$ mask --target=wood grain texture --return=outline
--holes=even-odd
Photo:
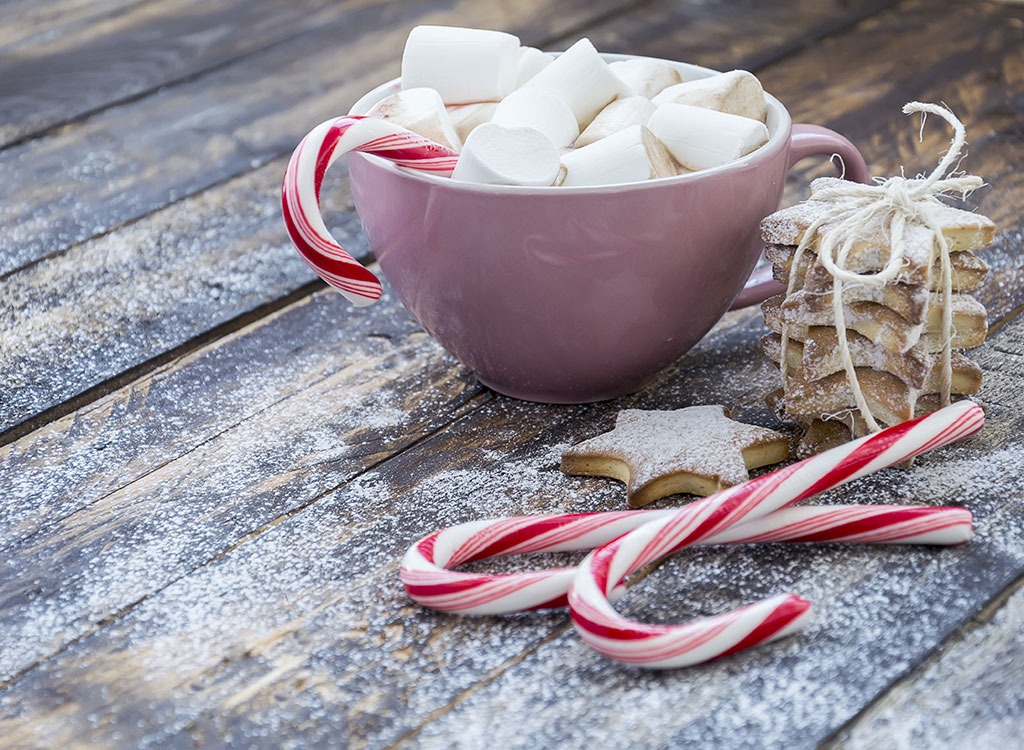
[[[45,423],[0,451],[0,747],[568,747],[867,747],[905,737],[912,746],[1011,744],[1022,722],[1019,587],[1024,571],[1024,330],[1021,267],[1021,22],[1020,7],[989,2],[956,7],[930,0],[873,13],[876,4],[794,5],[804,20],[768,8],[761,38],[729,31],[753,25],[754,6],[649,2],[566,11],[543,4],[561,24],[545,33],[638,41],[671,49],[685,39],[712,54],[776,54],[759,74],[799,117],[837,127],[860,143],[876,173],[931,163],[949,138],[932,122],[918,146],[917,126],[898,112],[905,98],[946,99],[967,122],[971,153],[964,166],[990,182],[969,203],[999,222],[992,281],[980,292],[997,327],[975,356],[985,370],[986,429],[968,442],[825,496],[823,502],[962,503],[976,515],[976,539],[957,549],[782,547],[690,551],[642,578],[621,604],[622,611],[654,621],[676,621],[790,590],[814,601],[814,619],[801,635],[695,669],[652,674],[615,666],[588,651],[559,611],[504,618],[462,618],[431,613],[408,602],[397,579],[398,558],[409,543],[440,526],[492,515],[623,508],[624,488],[612,479],[568,477],[557,470],[561,448],[610,428],[619,409],[726,403],[745,421],[778,428],[762,399],[778,376],[758,350],[763,328],[757,308],[729,314],[705,340],[636,396],[591,406],[547,406],[492,396],[423,334],[390,296],[370,310],[352,310],[331,292],[310,294],[236,330],[312,278],[286,246],[275,211],[279,158],[155,211],[7,277],[0,298],[0,374],[20,387],[0,392],[15,420],[42,411]],[[363,62],[329,73],[333,92],[382,75],[370,68],[402,22],[396,15],[365,42]],[[236,111],[257,113],[264,145],[303,122],[298,102],[276,122],[244,95]],[[358,235],[339,173],[330,206],[341,231]],[[494,26],[525,8],[476,3],[477,24]],[[54,403],[114,388],[66,417],[52,418]],[[143,175],[143,191],[176,184],[189,169]],[[121,387],[116,379],[149,361],[153,371]],[[226,67],[208,77],[211,95],[224,96]],[[808,47],[778,31],[787,22],[801,25]],[[456,3],[428,18],[445,19],[469,6]],[[517,15],[524,27],[540,31],[542,22]],[[950,40],[944,57],[928,40]],[[794,174],[790,194],[812,172]],[[295,84],[292,67],[276,81]],[[563,565],[576,556],[544,556]]]
[[[427,353],[433,347],[389,294],[369,315],[355,311],[337,294],[325,290],[237,332],[178,359],[118,391],[15,442],[0,450],[0,527],[4,528],[1,550],[42,531],[96,501],[197,448],[287,398],[347,368],[377,368],[389,348],[414,344]],[[409,360],[390,358],[389,367],[419,367]],[[478,390],[466,387],[467,399]],[[45,483],[38,482],[40,475],[50,475]]]
[[[949,106],[966,126],[968,148],[959,168],[984,178],[986,185],[958,206],[989,216],[997,225],[996,242],[982,255],[994,270],[990,281],[977,295],[988,309],[990,326],[1024,304],[1024,225],[1018,207],[1024,204],[1024,179],[1017,165],[1024,164],[1024,137],[1014,103],[1024,100],[1024,8],[985,2],[936,10],[939,4],[929,0],[902,3],[897,9],[881,13],[850,30],[758,72],[765,86],[787,105],[795,120],[825,125],[849,137],[862,151],[873,176],[913,175],[932,171],[949,145],[951,134],[945,123],[930,118],[919,143],[920,118],[903,115],[900,108],[909,101],[940,102]],[[821,164],[797,169],[791,181],[790,201],[806,194],[805,186],[810,177],[831,172]],[[929,42],[933,34],[954,41],[943,48]],[[908,59],[904,54],[905,46],[920,50]],[[850,65],[850,59],[864,60],[862,65]]]
[[[939,653],[896,685],[850,726],[843,729],[823,750],[861,750],[889,745],[903,747],[1013,747],[1019,743],[1024,722],[1024,699],[1018,687],[1024,682],[1024,588],[1019,580],[1014,591],[967,624]]]
[[[201,718],[207,706],[229,718],[264,700],[259,687],[282,679],[307,683],[304,701],[329,700],[331,721],[309,729],[382,742],[403,730],[403,721],[394,715],[404,708],[398,701],[392,711],[373,701],[376,685],[387,685],[387,691],[412,689],[397,675],[403,664],[422,663],[420,650],[446,660],[448,654],[429,644],[429,631],[415,625],[413,645],[392,643],[405,629],[410,607],[402,617],[394,608],[394,556],[401,543],[396,525],[415,519],[422,527],[431,522],[424,508],[425,497],[404,497],[374,472],[345,491],[324,499],[296,525],[276,526],[265,544],[245,545],[209,567],[209,575],[189,576],[191,582],[207,577],[204,593],[189,585],[172,585],[167,601],[187,602],[209,614],[194,623],[206,634],[195,639],[181,630],[182,622],[167,622],[166,635],[189,652],[178,675],[172,675],[156,664],[135,664],[159,679],[158,691],[169,697],[167,704],[152,707],[152,715],[166,725],[164,730],[146,722],[128,742],[141,735],[162,744]],[[339,684],[327,673],[311,674],[294,649],[303,641],[322,654],[337,653],[345,677]],[[486,433],[461,430],[439,446],[475,457],[492,445]],[[114,678],[114,672],[134,683],[123,659],[107,651],[109,661],[93,687]],[[87,701],[104,714],[96,741],[121,720],[120,707],[109,713],[87,695],[88,689],[72,701]],[[501,657],[484,654],[459,671],[459,686],[468,687],[477,677],[477,669]],[[504,637],[517,643],[529,642],[531,630],[522,631],[510,623],[486,640],[496,647]],[[2,735],[17,736],[36,711],[25,706],[20,717],[4,725]],[[74,727],[46,723],[41,736],[46,742],[57,741]],[[221,628],[234,629],[242,610],[246,610],[246,646]],[[460,466],[453,462],[451,479],[435,478],[436,489],[454,489]],[[93,641],[84,649],[70,648],[89,660],[107,648]],[[411,460],[403,465],[415,472],[400,482],[415,485],[424,474]],[[240,582],[257,570],[264,571],[242,587],[230,583],[234,593],[224,591],[224,580]],[[198,653],[187,644],[219,643],[216,652]],[[120,630],[115,640],[135,630],[134,617]],[[510,425],[500,436],[515,440],[517,425]],[[192,738],[206,733],[202,723],[184,735]],[[238,732],[240,745],[258,739],[247,732]],[[222,660],[225,654],[242,668],[241,674]],[[435,707],[425,700],[419,709],[420,716]],[[37,670],[24,679],[50,679]],[[140,706],[155,695],[139,693]],[[208,736],[197,744],[217,744],[217,739]],[[441,514],[446,518],[458,510],[452,506]],[[124,684],[130,695],[140,686]],[[154,655],[164,649],[154,640]],[[153,622],[148,611],[141,620]],[[526,430],[537,429],[536,419]],[[365,659],[375,653],[385,658]]]
[[[860,21],[897,4],[895,0],[857,0],[853,2],[816,2],[809,0],[758,4],[725,0],[691,3],[669,2],[648,3],[625,16],[587,30],[588,37],[601,49],[611,52],[634,53],[690,62],[721,70],[739,68],[757,70],[842,31]]]
[[[5,0],[0,7],[4,21],[0,26],[0,51],[22,46],[27,46],[76,32],[84,26],[96,23],[98,19],[108,17],[140,3],[145,0],[53,0],[42,4],[35,0]]]
[[[69,131],[0,153],[16,169],[12,182],[0,184],[0,196],[8,189],[11,202],[0,207],[15,226],[0,243],[9,243],[0,258],[9,270],[33,257],[30,266],[8,277],[0,290],[0,305],[12,311],[0,321],[0,334],[13,343],[0,351],[0,370],[13,388],[0,405],[0,433],[28,424],[35,417],[219,326],[316,278],[289,248],[278,215],[277,193],[285,162],[280,158],[92,241],[75,243],[120,221],[131,220],[173,199],[169,186],[185,179],[196,190],[224,177],[221,167],[234,172],[289,148],[312,123],[327,117],[383,77],[379,65],[396,67],[402,32],[368,33],[374,24],[403,22],[401,18],[372,16],[368,11],[339,37],[332,26],[194,82],[109,112]],[[776,15],[735,50],[705,48],[709,64],[726,66],[732,53],[749,62],[775,53],[832,22],[824,19],[856,13],[829,5],[830,15],[808,13],[798,24]],[[557,6],[558,23],[542,28],[556,6],[538,3],[504,17],[489,6],[474,6],[480,25],[519,25],[532,37],[568,32],[614,7],[609,4]],[[359,258],[367,249],[351,209],[343,169],[339,165],[328,180],[324,207],[337,237]],[[727,25],[707,10],[690,18],[649,19],[681,49],[724,35]],[[360,62],[340,66],[336,49],[347,40],[346,53]],[[275,86],[254,86],[255,77],[274,70]],[[643,6],[664,12],[675,4],[656,3]],[[83,157],[96,163],[65,168]],[[99,156],[96,143],[110,144]],[[15,193],[15,184],[31,186]],[[237,127],[230,138],[220,136]]]
[[[105,110],[81,123],[0,152],[0,170],[9,178],[0,184],[0,221],[10,228],[0,245],[0,277],[43,258],[59,254],[76,244],[250,170],[293,149],[303,135],[319,122],[346,112],[360,94],[399,74],[401,51],[410,28],[419,23],[459,23],[508,29],[529,41],[546,38],[554,28],[568,28],[624,5],[610,0],[571,3],[535,0],[498,5],[461,2],[436,10],[432,3],[363,3],[333,21],[199,77],[162,89],[140,100]]]
[[[276,371],[285,380],[268,393],[265,379],[250,377],[210,387],[210,361],[193,357],[198,370],[166,384],[141,383],[124,396],[102,404],[98,412],[40,435],[14,445],[6,454],[13,499],[7,509],[13,543],[5,547],[0,578],[0,624],[7,646],[0,655],[0,679],[6,680],[98,626],[152,592],[214,558],[268,524],[272,524],[452,420],[480,390],[435,344],[405,321],[393,322],[394,302],[356,320],[339,313],[333,293],[328,300],[297,306],[247,334],[255,339],[210,354],[222,367],[255,347],[266,376]],[[135,413],[106,434],[116,450],[110,461],[89,461],[89,428],[103,430],[102,416],[116,414],[118,403],[150,397],[183,401],[176,410]],[[66,435],[66,449],[79,459],[78,473],[70,466],[65,478],[82,487],[78,497],[41,493],[33,489],[60,466],[59,452],[46,440],[55,433]],[[315,348],[318,364],[296,352],[297,327],[306,335],[318,327],[323,338]],[[168,430],[186,433],[165,445],[163,461],[144,446]]]
[[[0,126],[0,147],[83,116],[240,57],[301,32],[358,12],[355,3],[331,3],[319,0],[283,4],[266,0],[207,3],[197,0],[169,0],[130,6],[118,13],[102,16],[70,33],[21,45],[5,54],[0,69],[0,110],[8,115]]]
[[[432,614],[407,604],[396,580],[397,560],[407,543],[438,526],[494,515],[622,507],[623,487],[613,481],[566,477],[557,470],[559,447],[609,427],[616,409],[716,402],[746,404],[742,418],[772,424],[756,397],[774,377],[770,366],[755,355],[761,326],[749,318],[710,337],[651,390],[617,403],[553,408],[499,398],[150,597],[113,622],[25,675],[0,695],[5,737],[34,736],[52,745],[77,735],[102,744],[115,730],[126,743],[260,745],[276,725],[292,727],[295,743],[318,744],[340,734],[357,746],[379,747],[402,739],[407,746],[477,747],[484,737],[508,747],[564,746],[673,747],[691,742],[723,747],[814,746],[928,654],[1024,570],[1021,550],[1020,480],[1000,481],[1000,492],[991,492],[993,468],[1019,461],[1020,375],[1003,384],[992,374],[990,424],[977,440],[919,463],[912,472],[889,471],[842,494],[844,501],[936,502],[947,492],[976,512],[979,536],[970,546],[949,550],[810,548],[704,551],[671,561],[629,595],[626,612],[665,622],[786,590],[795,590],[816,602],[816,620],[802,636],[693,670],[651,674],[613,667],[588,651],[557,613],[508,618],[460,618]],[[76,706],[57,721],[48,718],[60,704]],[[1011,328],[992,342],[993,347],[1017,335]]]
[[[323,84],[315,63],[306,58],[311,40],[293,41],[267,51],[262,70],[244,61],[197,80],[158,92],[141,101],[104,112],[75,127],[0,152],[0,163],[13,180],[4,185],[2,217],[13,229],[5,238],[1,273],[8,273],[42,258],[55,256],[76,244],[251,169],[289,150],[312,124],[339,113],[340,106],[321,96]],[[373,34],[372,21],[369,29],[353,22],[344,26],[345,32],[328,26],[318,32],[320,43],[372,47],[376,41],[376,58],[371,57],[370,67],[389,62],[401,34],[382,40]],[[365,70],[347,91],[346,102],[379,79],[379,74]],[[257,83],[271,70],[290,69],[274,78],[286,84],[281,91]],[[328,66],[349,79],[358,76],[352,65],[339,72],[337,62]]]
[[[354,723],[347,725],[347,733],[373,735],[370,731],[376,722],[384,736],[396,736],[410,727],[406,722],[418,719],[415,711],[399,722],[377,716],[370,706],[349,700],[348,690],[364,693],[379,681],[366,677],[373,674],[375,653],[382,652],[380,639],[395,630],[394,563],[410,534],[426,533],[434,524],[460,521],[482,512],[509,512],[516,509],[555,510],[573,504],[580,509],[600,507],[591,495],[573,498],[569,491],[580,483],[557,472],[557,457],[552,455],[550,440],[562,431],[587,427],[577,422],[582,412],[592,411],[608,420],[614,415],[611,405],[571,408],[545,407],[501,399],[481,419],[464,420],[424,445],[423,451],[407,452],[401,458],[370,474],[311,506],[316,511],[298,514],[304,519],[298,528],[283,522],[268,531],[272,536],[255,548],[246,543],[210,565],[210,573],[244,563],[244,577],[255,573],[254,565],[270,575],[278,594],[268,590],[261,596],[269,611],[288,612],[295,618],[303,608],[310,611],[291,626],[282,621],[254,639],[267,641],[265,648],[274,651],[282,647],[277,638],[284,638],[283,645],[291,649],[293,637],[306,630],[304,623],[309,615],[327,617],[322,630],[318,625],[316,638],[327,638],[331,644],[339,638],[340,657],[351,666],[344,685],[337,688],[331,710],[338,710],[341,704],[351,704],[351,712],[338,717]],[[187,664],[181,649],[187,641],[203,647],[222,636],[211,634],[209,638],[187,639],[172,648],[178,661],[192,675],[188,684],[205,684],[210,678],[214,693],[207,693],[196,709],[209,704],[219,694],[225,709],[240,710],[250,703],[238,696],[248,694],[256,675],[263,678],[263,656],[257,654],[243,677],[228,673],[219,678],[208,674],[232,648],[224,644],[209,654],[212,663],[196,654],[200,662]],[[174,530],[150,502],[137,496],[130,504],[144,518],[160,523],[162,546],[172,538],[188,538],[193,545],[199,528]],[[334,595],[323,601],[323,579],[309,580],[317,604],[305,604],[305,576],[312,571],[307,561],[317,559],[330,569],[329,578],[337,581]],[[75,721],[61,728],[46,722],[35,729],[42,742],[59,742],[64,731],[75,731]],[[188,593],[171,593],[176,602],[191,600],[190,610],[203,612],[211,601],[190,586]],[[2,726],[1,736],[21,736],[19,727],[29,727],[31,710],[26,705],[18,710],[22,717]],[[167,732],[172,732],[191,717],[199,722],[202,715],[183,705],[173,709],[179,718],[168,717]],[[289,441],[287,423],[295,419],[267,416],[264,427],[273,423],[277,440]],[[261,607],[249,594],[240,591],[224,600],[225,606]],[[522,642],[511,623],[491,640],[495,644]],[[205,628],[213,625],[215,619],[234,629],[237,619],[224,611],[224,618],[203,616],[195,625]],[[388,690],[403,689],[395,680],[394,663],[380,663]],[[107,554],[135,556],[141,549],[129,539],[119,542],[120,552],[109,550]],[[621,488],[605,485],[603,492],[608,501],[605,507],[615,507]],[[254,499],[240,488],[236,507],[252,510]],[[352,575],[344,573],[347,568],[361,580],[358,596],[352,596],[347,584]],[[281,478],[277,492],[291,492],[285,488],[300,482],[298,474]],[[382,634],[376,625],[359,625],[367,617],[386,617]],[[48,543],[37,536],[34,541],[35,552],[25,554],[34,560]],[[321,431],[301,418],[296,426],[302,434]],[[184,462],[197,466],[210,463],[211,453],[204,457],[186,458]],[[460,678],[462,687],[475,678],[475,670],[463,669]],[[546,467],[531,467],[531,457],[542,450]],[[429,696],[425,696],[418,718],[434,708]],[[208,595],[218,600],[226,594],[216,582]],[[84,515],[96,518],[112,513],[92,507]],[[450,659],[451,654],[446,650],[431,649],[434,658]],[[70,534],[61,534],[61,545],[79,545]],[[195,505],[197,498],[191,491],[177,501]],[[132,680],[129,673],[137,671],[138,664],[121,672],[119,679]],[[337,617],[358,618],[339,630]],[[136,692],[124,682],[118,692],[124,695]],[[254,584],[262,588],[269,582],[262,573]],[[283,539],[294,539],[278,552],[273,552]],[[94,653],[97,645],[91,641],[82,653]],[[261,446],[241,443],[246,450],[261,451]],[[246,619],[262,629],[252,611]],[[39,671],[35,670],[14,685],[23,684]],[[105,576],[93,574],[96,585],[103,584]],[[292,603],[282,611],[280,595]],[[161,670],[148,667],[144,669],[151,677]],[[99,699],[104,690],[86,689]],[[318,404],[323,400],[310,393],[311,403]],[[403,706],[398,705],[393,713],[405,715]],[[208,731],[202,721],[195,731]],[[196,487],[196,477],[191,478],[187,486]],[[544,491],[548,480],[554,484],[550,491]],[[292,670],[285,669],[279,676],[289,676]],[[73,701],[91,700],[84,694]],[[288,451],[289,460],[294,461],[295,451]],[[143,557],[151,559],[153,542],[148,543],[152,550]],[[148,725],[142,729],[150,733],[155,727]],[[270,473],[265,469],[258,474],[262,478]],[[417,391],[411,383],[405,392]],[[142,542],[154,536],[151,532],[143,537]],[[44,534],[57,542],[55,533]],[[284,552],[292,562],[278,557]],[[223,467],[223,461],[214,461],[214,466]],[[357,653],[349,650],[360,643]],[[323,553],[313,552],[321,544]],[[459,627],[476,627],[471,622]],[[101,680],[114,677],[109,672]],[[140,701],[149,693],[140,693]],[[127,546],[137,546],[134,553]],[[198,580],[193,574],[187,580]],[[644,403],[642,396],[635,403]],[[168,685],[161,680],[162,689]]]
[[[78,246],[59,258],[45,260],[6,280],[0,290],[1,305],[11,312],[0,319],[0,335],[6,343],[0,350],[0,367],[9,386],[0,402],[0,428],[9,429],[66,400],[162,354],[184,346],[203,332],[232,320],[317,279],[288,242],[280,217],[279,184],[285,163],[277,161],[224,186],[168,208],[119,231]],[[329,215],[342,217],[331,224],[333,232],[357,255],[365,255],[365,245],[344,187],[324,202]]]

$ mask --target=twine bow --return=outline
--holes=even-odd
[[[921,125],[922,135],[927,114],[934,114],[949,123],[955,132],[950,147],[934,170],[926,177],[908,178],[898,176],[878,181],[874,186],[849,183],[816,191],[814,199],[833,203],[834,207],[817,218],[806,231],[796,250],[787,290],[787,298],[795,289],[796,269],[804,251],[818,238],[818,257],[833,279],[833,309],[839,354],[858,410],[871,433],[881,429],[871,412],[859,383],[847,340],[843,294],[844,284],[881,287],[896,279],[903,266],[908,225],[922,225],[931,231],[941,266],[942,318],[943,334],[941,392],[941,405],[949,405],[952,374],[952,272],[948,245],[935,214],[935,207],[944,205],[939,198],[959,194],[962,199],[984,183],[980,177],[968,175],[953,175],[951,169],[958,159],[965,144],[965,127],[949,109],[934,104],[911,102],[902,107],[903,114],[923,113]],[[847,268],[848,257],[864,228],[880,224],[888,240],[889,256],[883,270],[873,273],[855,273]],[[783,326],[780,368],[785,384],[788,341],[787,327]]]

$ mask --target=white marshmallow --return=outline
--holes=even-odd
[[[580,133],[574,113],[562,99],[547,91],[535,88],[526,88],[514,91],[499,103],[490,121],[510,127],[531,127],[543,133],[558,147],[569,147]]]
[[[427,88],[413,88],[400,91],[381,100],[370,109],[366,114],[392,122],[455,151],[460,150],[462,141],[446,110],[443,102],[436,90]]]
[[[530,47],[521,47],[517,75],[516,87],[519,87],[549,65],[555,59],[554,55],[542,51],[536,48]]]
[[[698,107],[669,102],[659,106],[648,122],[648,127],[683,167],[694,171],[724,164],[744,156],[767,142],[769,135],[767,127],[763,123],[749,118]]]
[[[491,122],[478,126],[467,138],[452,176],[452,180],[497,185],[549,186],[553,184],[559,173],[560,166],[558,150],[548,138],[534,128],[508,127]]]
[[[447,106],[447,112],[462,142],[466,140],[470,132],[479,125],[490,121],[498,105],[498,102],[479,102],[467,104]]]
[[[503,32],[455,27],[435,26],[417,26],[409,33],[402,59],[402,89],[425,87],[437,89],[446,105],[499,100],[513,90],[516,84],[521,43],[517,37]]]
[[[593,120],[576,140],[574,146],[578,148],[588,145],[619,131],[635,125],[645,125],[656,109],[650,100],[642,96],[633,96],[614,100],[601,110]]]
[[[560,184],[566,186],[608,185],[642,181],[654,178],[672,176],[677,173],[676,166],[666,149],[648,129],[641,125],[634,125],[584,147],[568,152],[561,157],[564,174]]]
[[[551,63],[524,84],[524,88],[539,88],[555,94],[568,103],[575,115],[580,128],[585,128],[602,108],[624,91],[622,82],[614,75],[588,39],[584,38],[574,44]]]
[[[645,97],[649,99],[668,87],[681,82],[682,77],[678,69],[667,63],[657,60],[642,58],[637,58],[628,60],[618,61],[609,64],[610,69],[623,83],[626,88],[632,95]]]
[[[764,122],[766,117],[766,108],[763,88],[756,76],[747,71],[735,70],[729,72],[682,83],[666,88],[653,99],[656,106],[669,102],[697,106],[746,117]]]

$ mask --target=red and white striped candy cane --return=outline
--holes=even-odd
[[[358,116],[343,116],[322,123],[305,136],[293,153],[284,176],[282,192],[282,210],[288,234],[301,256],[318,275],[357,306],[365,306],[380,298],[381,282],[337,243],[326,227],[320,211],[320,193],[325,172],[338,157],[350,151],[369,153],[385,158],[399,165],[442,175],[450,175],[459,157],[456,153],[409,130],[377,118]]]
[[[511,574],[473,574],[449,570],[461,564],[495,557],[544,552],[591,550],[655,518],[675,512],[670,510],[624,511],[526,516],[468,522],[432,533],[412,545],[402,560],[400,577],[410,597],[421,605],[442,611],[478,615],[500,614],[566,605],[566,595],[577,568],[558,568]]]
[[[511,574],[473,574],[449,570],[462,563],[517,554],[592,549],[644,524],[676,514],[676,509],[516,517],[470,522],[433,533],[411,546],[403,558],[400,575],[410,597],[419,604],[442,611],[471,615],[489,615],[563,606],[577,568],[559,568]],[[784,508],[761,518],[744,521],[697,543],[706,545],[775,542],[837,542],[953,545],[971,539],[971,513],[965,509],[915,506],[857,505]],[[626,590],[622,586],[610,599]]]
[[[787,505],[887,465],[898,463],[977,432],[985,422],[982,409],[975,404],[966,401],[846,444],[690,504],[670,516],[648,523],[596,549],[581,565],[567,597],[575,626],[589,645],[613,659],[654,668],[666,668],[693,665],[792,633],[802,622],[810,603],[789,593],[732,611],[680,625],[650,625],[625,619],[612,608],[609,596],[616,592],[626,576],[659,559],[728,530],[742,521],[763,518]]]

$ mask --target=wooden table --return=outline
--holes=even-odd
[[[1024,729],[1024,438],[1024,254],[1024,5],[1008,2],[786,0],[773,3],[583,0],[495,2],[200,0],[4,0],[0,10],[0,747],[666,747],[1010,748]],[[557,50],[586,35],[600,48],[753,70],[799,120],[831,126],[857,142],[876,176],[931,170],[950,137],[934,120],[917,143],[918,125],[899,112],[907,100],[944,101],[965,121],[971,148],[962,168],[988,181],[968,202],[998,224],[990,281],[978,294],[989,310],[990,340],[972,355],[984,366],[988,425],[977,439],[829,495],[828,500],[961,503],[976,514],[976,540],[961,548],[781,547],[707,549],[675,557],[637,585],[621,607],[634,616],[670,623],[790,589],[815,601],[814,621],[800,635],[693,669],[656,673],[615,666],[587,649],[561,611],[480,620],[434,614],[409,602],[397,578],[398,560],[411,541],[440,526],[495,515],[623,508],[624,488],[612,479],[566,477],[557,468],[562,448],[610,428],[618,410],[723,403],[745,421],[778,427],[763,398],[778,376],[758,350],[764,326],[756,309],[728,315],[706,339],[639,394],[610,403],[550,407],[489,393],[418,328],[390,293],[373,308],[355,310],[319,282],[289,246],[279,215],[279,185],[288,153],[307,130],[396,73],[408,29],[423,22],[501,28],[529,44]],[[335,234],[371,263],[340,165],[327,183],[327,211]],[[796,201],[818,166],[795,173],[787,200]]]

